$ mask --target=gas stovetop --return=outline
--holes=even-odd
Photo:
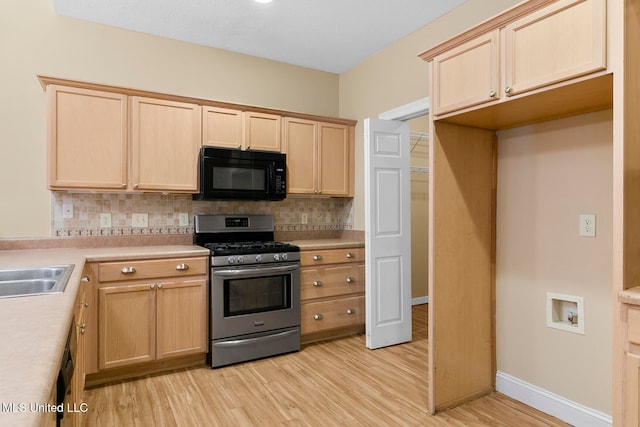
[[[297,261],[299,260],[299,247],[288,243],[274,241],[274,230],[273,217],[269,215],[196,215],[195,223],[194,243],[205,247],[211,251],[212,266],[218,266],[236,264],[256,264]]]
[[[299,252],[299,247],[288,243],[271,241],[251,241],[247,242],[216,242],[203,244],[204,247],[208,248],[213,256],[226,255],[255,254],[260,254],[274,252]]]

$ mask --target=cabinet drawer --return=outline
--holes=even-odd
[[[301,333],[304,334],[364,324],[365,320],[364,311],[364,296],[344,298],[319,302],[307,303],[303,303],[301,307]]]
[[[207,257],[202,258],[178,258],[154,260],[131,261],[100,263],[98,268],[99,280],[101,282],[119,281],[169,277],[177,277],[199,275],[207,275]]]
[[[640,345],[640,309],[628,308],[628,329],[627,338],[629,342],[635,344]]]
[[[342,265],[317,268],[307,268],[301,270],[301,299],[304,300],[356,293],[364,292],[365,288],[365,280],[364,264],[359,264],[355,265]]]
[[[301,267],[309,266],[340,263],[355,262],[364,262],[364,257],[365,253],[364,248],[346,248],[344,249],[314,250],[310,251],[302,251],[300,255],[301,257]]]

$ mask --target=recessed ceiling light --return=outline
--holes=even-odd
[[[273,0],[255,0],[256,2],[261,3],[269,3]]]

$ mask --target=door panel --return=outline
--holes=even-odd
[[[365,235],[366,257],[366,339],[368,348],[378,348],[411,340],[411,260],[410,181],[410,154],[409,127],[408,123],[371,119],[365,119],[365,193],[366,231]]]

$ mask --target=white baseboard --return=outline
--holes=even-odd
[[[507,374],[499,371],[496,374],[496,390],[506,395],[527,405],[560,419],[561,420],[577,427],[609,427],[613,424],[611,416],[576,403]]]
[[[429,297],[427,296],[422,296],[424,297],[420,297],[412,298],[412,306],[414,305],[427,304],[429,301]]]

